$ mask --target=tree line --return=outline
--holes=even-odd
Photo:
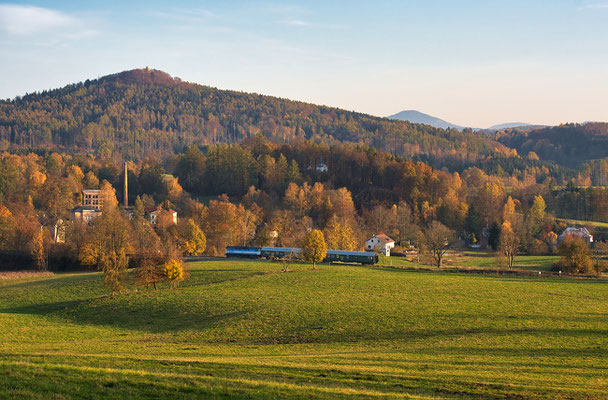
[[[436,221],[446,227],[467,246],[487,239],[490,247],[497,248],[504,222],[517,234],[521,250],[532,253],[545,253],[554,250],[553,237],[566,227],[555,217],[591,217],[600,221],[608,217],[608,194],[604,188],[582,188],[569,184],[560,188],[550,178],[541,183],[528,177],[521,180],[489,174],[475,167],[452,173],[435,169],[421,162],[409,161],[364,145],[338,144],[334,146],[305,141],[288,144],[273,143],[260,134],[239,144],[188,147],[184,153],[165,159],[151,158],[128,162],[129,204],[137,206],[142,216],[150,206],[176,210],[183,222],[190,221],[206,238],[205,254],[220,255],[228,244],[278,245],[297,247],[312,229],[321,229],[330,248],[352,250],[361,249],[365,240],[375,233],[384,232],[402,244],[423,242],[419,239]],[[87,156],[52,152],[41,155],[34,153],[17,154],[6,152],[0,156],[1,249],[28,252],[42,260],[44,243],[51,240],[45,236],[60,219],[70,226],[70,209],[81,202],[81,190],[105,187],[121,188],[124,182],[121,162],[91,155]],[[327,166],[327,171],[316,169],[321,163]],[[83,260],[72,251],[72,259]],[[180,240],[176,232],[172,242]]]

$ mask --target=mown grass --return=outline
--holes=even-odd
[[[342,265],[323,265],[313,272],[308,265],[292,265],[290,272],[280,273],[280,265],[267,262],[226,260],[191,263],[191,278],[177,290],[140,290],[110,297],[103,288],[101,275],[95,273],[69,274],[0,281],[0,398],[80,399],[85,398],[591,398],[605,398],[608,388],[608,284],[604,280],[556,278],[529,278],[450,274]]]
[[[450,251],[444,258],[443,265],[446,268],[485,269],[495,269],[506,268],[504,261],[497,258],[495,253],[483,251],[474,251],[454,252]],[[549,271],[553,269],[555,264],[559,259],[559,256],[544,255],[540,256],[523,255],[519,255],[514,258],[513,269],[520,270]],[[380,265],[404,268],[423,268],[427,269],[431,268],[435,268],[431,260],[426,257],[429,264],[418,264],[415,259],[409,260],[402,257],[386,257],[380,256]]]

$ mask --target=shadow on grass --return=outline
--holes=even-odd
[[[204,330],[231,319],[243,316],[247,312],[241,311],[214,313],[209,311],[186,309],[171,303],[163,303],[143,302],[127,304],[121,301],[115,304],[109,296],[104,298],[46,303],[25,306],[0,309],[0,313],[36,315],[67,320],[80,324],[89,325],[112,326],[121,328],[159,333],[189,329]]]
[[[101,280],[101,274],[98,272],[88,272],[86,273],[80,273],[75,275],[65,274],[56,274],[22,282],[12,283],[10,282],[6,284],[0,285],[3,291],[9,289],[31,288],[40,287],[46,287],[54,285],[61,281],[61,285],[73,285],[84,281]]]
[[[439,268],[433,267],[399,267],[377,266],[360,265],[359,268],[390,273],[413,273],[431,275],[429,276],[456,277],[486,278],[497,279],[507,282],[528,282],[533,283],[537,282],[556,283],[596,284],[608,284],[608,280],[604,277],[567,275],[561,276],[535,275],[512,275],[493,273],[490,269],[486,272],[477,272],[479,271],[466,272],[466,270],[455,270],[448,267]],[[518,272],[515,270],[503,270],[508,272],[511,271]],[[478,270],[483,271],[483,269]]]
[[[518,380],[515,374],[508,383],[502,376],[479,378],[478,371],[484,367],[470,362],[471,368],[468,373],[449,376],[417,373],[429,369],[428,360],[421,360],[386,371],[368,370],[369,364],[354,359],[345,364],[344,370],[340,364],[329,368],[322,365],[305,365],[291,366],[287,364],[269,365],[258,362],[259,358],[255,357],[248,363],[226,361],[222,362],[188,361],[165,359],[138,361],[138,367],[145,371],[159,371],[170,370],[174,375],[167,377],[153,374],[137,376],[122,374],[122,370],[128,370],[133,367],[134,358],[93,358],[95,365],[112,369],[111,373],[102,369],[87,370],[85,365],[66,366],[69,360],[54,356],[39,358],[29,357],[29,364],[13,366],[14,372],[8,375],[12,386],[37,387],[44,389],[66,387],[70,384],[89,385],[88,392],[96,397],[120,394],[124,397],[140,397],[139,387],[131,387],[129,391],[121,392],[122,386],[134,386],[137,380],[146,379],[138,385],[142,388],[156,387],[161,391],[170,380],[186,381],[190,383],[177,389],[172,387],[173,393],[160,391],[146,393],[150,395],[161,393],[170,397],[181,394],[184,389],[207,387],[214,381],[220,383],[225,379],[242,379],[239,383],[230,380],[230,385],[243,389],[249,389],[247,382],[256,382],[256,391],[249,391],[247,398],[291,397],[296,398],[320,396],[326,398],[353,396],[339,391],[340,387],[358,390],[376,390],[386,395],[418,394],[422,393],[461,398],[507,398],[512,399],[536,397],[550,398],[564,395],[563,390],[580,397],[587,397],[587,388],[562,381],[560,387],[547,386],[541,379],[548,375],[541,375],[538,382],[532,382],[528,379]],[[268,391],[273,382],[293,382],[288,391],[291,396],[277,396]],[[432,363],[430,369],[449,370],[454,364]],[[319,388],[336,389],[336,392],[317,393]],[[525,367],[527,358],[516,361],[516,365]],[[40,366],[46,366],[33,375],[30,371]],[[63,379],[56,380],[57,371]],[[23,355],[15,354],[14,357],[21,359]],[[583,372],[582,379],[590,379]],[[113,381],[113,385],[107,385],[105,381]],[[354,371],[349,365],[358,366]]]

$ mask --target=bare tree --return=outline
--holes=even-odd
[[[507,267],[512,270],[514,258],[517,253],[519,249],[520,242],[518,237],[512,228],[510,222],[507,221],[502,224],[499,239],[499,244],[498,248],[501,253],[506,257],[507,261]]]
[[[453,231],[438,221],[433,221],[429,227],[425,230],[424,239],[425,246],[430,250],[436,265],[439,269],[442,265],[443,257],[444,257],[453,241]]]

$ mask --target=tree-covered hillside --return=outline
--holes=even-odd
[[[222,90],[182,81],[163,72],[145,69],[128,71],[94,80],[0,102],[0,149],[57,149],[72,152],[94,152],[108,156],[114,153],[133,159],[151,155],[166,155],[182,152],[189,144],[235,143],[261,133],[275,142],[289,142],[299,139],[309,139],[330,144],[337,142],[361,143],[405,157],[434,162],[435,166],[461,167],[496,154],[514,154],[508,148],[485,136],[471,131],[443,130],[424,125],[386,119],[344,110],[262,95]]]
[[[514,130],[497,134],[498,141],[509,147],[516,149],[518,153],[524,155],[534,151],[541,160],[555,162],[565,166],[576,167],[588,161],[602,159],[608,157],[608,123],[587,123],[585,124],[567,124],[530,131]]]

